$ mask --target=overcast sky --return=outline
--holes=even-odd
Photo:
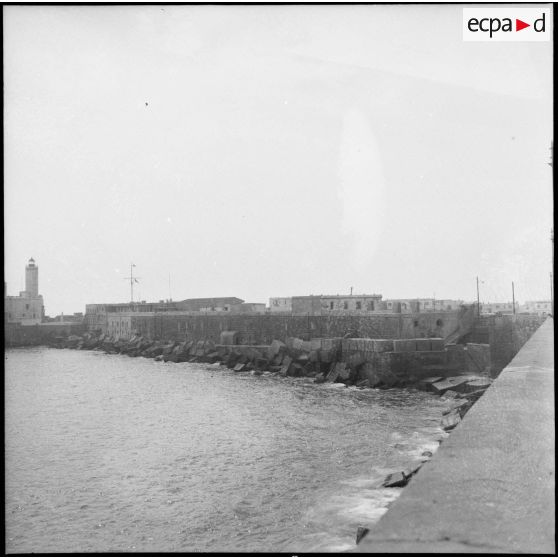
[[[380,293],[385,297],[476,298],[475,276],[480,276],[482,301],[509,301],[514,280],[517,300],[549,299],[551,259],[552,193],[549,161],[552,132],[552,44],[548,42],[462,42],[462,5],[402,6],[170,6],[4,6],[5,275],[10,295],[24,289],[24,266],[31,255],[37,261],[47,315],[83,311],[86,303],[127,301],[130,297],[128,277],[131,261],[140,280],[135,295],[146,300],[234,295],[251,302],[267,302],[269,297],[313,294]]]

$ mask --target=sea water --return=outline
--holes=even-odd
[[[309,379],[238,373],[218,365],[161,362],[99,352],[38,348],[8,350],[5,357],[6,543],[8,553],[111,552],[338,552],[354,550],[357,526],[372,526],[402,490],[381,488],[381,479],[419,457],[424,450],[434,450],[442,433],[439,424],[445,404],[437,397],[420,391],[400,389],[382,390],[348,388],[341,385],[315,384]]]

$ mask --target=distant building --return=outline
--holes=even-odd
[[[537,300],[535,301],[526,301],[520,308],[519,312],[526,312],[541,315],[552,315],[552,302],[548,300]]]
[[[369,295],[364,294],[360,295],[321,295],[321,303],[322,313],[326,313],[332,311],[374,311],[378,310],[378,305],[382,299],[382,295],[376,294],[371,294]]]
[[[266,307],[265,303],[240,303],[242,304],[232,305],[229,310],[232,314],[236,314],[257,313],[264,314],[266,311]]]
[[[86,304],[84,323],[89,331],[100,331],[106,334],[108,326],[108,315],[111,314],[137,312],[165,312],[178,310],[177,303],[170,301],[168,302],[162,301],[154,303],[143,302]]]
[[[384,300],[382,305],[385,310],[390,311],[394,311],[392,309],[401,307],[401,312],[429,312],[452,311],[457,310],[464,304],[464,300],[425,298],[414,298],[410,299],[407,298],[403,299],[388,299]]]
[[[487,302],[480,305],[481,314],[494,314],[498,313],[505,314],[514,314],[514,307],[512,302],[508,302],[494,303]],[[516,301],[515,306],[515,311],[519,313],[519,305]]]
[[[369,312],[378,310],[383,295],[375,294],[363,294],[361,295],[319,295],[297,296],[292,297],[291,301],[292,313],[297,314],[304,313],[312,315],[318,315],[327,314],[333,312],[339,313],[340,312]]]
[[[84,315],[81,311],[76,313],[66,315],[62,314],[55,317],[54,320],[55,322],[72,323],[82,323],[84,320]]]
[[[292,312],[292,297],[274,297],[269,299],[269,310],[271,313],[280,312]]]
[[[4,318],[6,323],[26,325],[34,325],[42,322],[44,317],[44,306],[43,297],[39,293],[38,267],[32,257],[25,268],[25,291],[21,291],[19,296],[8,296],[6,283],[5,288]]]
[[[117,315],[134,316],[140,314],[153,314],[163,312],[232,312],[233,308],[241,307],[244,301],[235,297],[223,297],[219,298],[208,298],[188,299],[181,301],[138,302],[118,303],[87,304],[84,321],[88,330],[112,334],[116,332],[126,331],[126,323],[117,320]],[[241,308],[238,312],[246,313],[250,311],[259,312],[265,312],[265,304],[251,304],[252,310]]]
[[[244,303],[244,300],[234,297],[217,297],[215,298],[203,298],[187,299],[176,303],[177,309],[178,310],[206,312],[230,311],[231,307],[237,305]]]

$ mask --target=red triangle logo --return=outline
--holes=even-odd
[[[523,21],[519,19],[516,19],[516,31],[519,31],[526,28],[530,26],[530,24],[526,23]]]

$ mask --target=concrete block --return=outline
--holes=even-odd
[[[283,360],[282,366],[280,371],[279,373],[284,376],[286,376],[289,369],[289,367],[292,362],[292,361],[291,357],[287,356],[285,356]]]
[[[332,364],[328,373],[326,376],[326,381],[331,382],[335,382],[337,379],[338,374],[337,363],[332,363]]]
[[[296,350],[303,350],[303,347],[305,342],[301,339],[297,338],[293,338],[292,344],[292,348]]]
[[[365,363],[365,358],[362,352],[356,352],[349,356],[346,362],[350,368],[355,369],[356,369],[360,366]]]
[[[452,430],[454,428],[461,422],[461,417],[459,412],[455,411],[447,415],[442,418],[441,427],[446,431]]]
[[[430,339],[431,345],[431,350],[436,351],[443,351],[444,349],[444,340],[441,338],[432,338]]]
[[[310,352],[312,349],[312,345],[310,341],[302,341],[302,343],[300,349],[301,350],[305,352]],[[297,348],[296,346],[295,349]]]
[[[285,344],[278,340],[273,340],[269,348],[268,352],[269,358],[272,358],[278,354],[281,349],[285,347]]]
[[[374,339],[373,342],[373,350],[376,352],[394,352],[394,340],[390,339]]]
[[[341,362],[336,364],[337,380],[338,381],[343,381],[349,379],[350,374],[350,370],[346,368],[346,363]]]
[[[437,393],[442,394],[449,390],[460,391],[460,386],[476,378],[469,376],[456,376],[450,377],[442,381],[432,384],[433,389]]]
[[[393,341],[394,345],[394,352],[416,352],[416,339],[398,339]]]
[[[397,473],[392,473],[388,475],[382,484],[382,486],[387,487],[401,487],[406,485],[409,479],[401,472],[395,472]]]
[[[330,363],[333,360],[334,356],[334,351],[331,349],[321,349],[319,353],[319,356],[320,362],[326,363]]]
[[[311,351],[316,351],[322,348],[322,339],[317,338],[315,339],[311,339],[310,342]]]
[[[431,343],[430,339],[426,338],[424,339],[416,339],[416,350],[419,351],[431,351]]]

